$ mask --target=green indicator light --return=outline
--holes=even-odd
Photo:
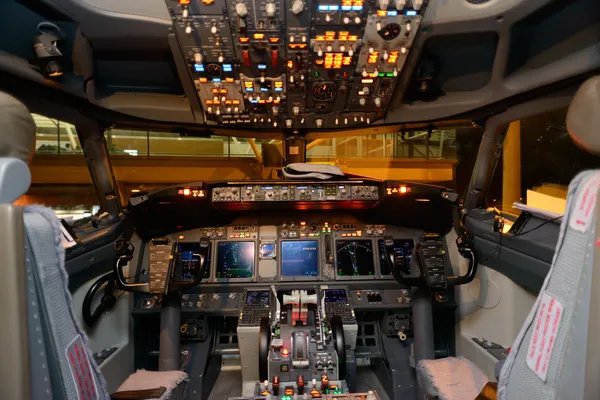
[[[386,75],[386,73],[382,72],[381,72],[377,75],[380,77],[385,77]]]
[[[280,329],[279,328],[275,330],[275,334],[278,335],[280,334]]]
[[[387,72],[386,75],[388,77],[393,77],[394,76],[393,72]]]
[[[314,74],[315,78],[318,78],[320,76],[319,72],[315,72]]]

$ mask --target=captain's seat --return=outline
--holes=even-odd
[[[65,254],[61,241],[62,235],[58,220],[50,209],[43,207],[19,207],[11,204],[28,190],[31,180],[28,164],[34,152],[36,126],[27,108],[12,96],[0,92],[0,239],[0,252],[2,259],[0,266],[0,287],[4,300],[2,321],[4,326],[0,331],[0,352],[2,359],[0,366],[0,386],[2,390],[0,397],[8,399],[66,399],[110,399],[105,382],[89,350],[87,336],[73,314],[67,274],[64,266]],[[130,376],[120,389],[119,398],[137,399],[154,398],[182,398],[184,393],[186,374],[180,370],[159,372],[139,371]]]
[[[566,212],[563,218],[552,265],[533,307],[513,345],[510,353],[500,371],[497,388],[497,398],[507,400],[586,399],[600,399],[600,278],[600,202],[596,200],[600,195],[600,170],[584,171],[574,178],[569,187]],[[486,384],[485,374],[467,360],[460,358],[421,361],[418,367],[419,379],[430,399],[472,400]],[[592,153],[600,154],[600,76],[588,80],[580,87],[570,105],[567,117],[567,126],[573,140]],[[482,395],[476,398],[491,398]],[[489,383],[484,389],[490,389]]]

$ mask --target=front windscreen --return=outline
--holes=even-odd
[[[374,271],[373,248],[371,240],[336,240],[337,266],[337,276],[370,276],[374,275]]]
[[[318,276],[319,255],[318,252],[318,242],[314,240],[309,240],[307,241],[283,241],[281,244],[281,256],[282,264],[281,275],[284,277],[299,276]]]
[[[254,275],[255,252],[255,242],[218,242],[217,259],[216,278],[250,278]]]

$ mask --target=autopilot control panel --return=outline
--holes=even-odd
[[[396,88],[397,77],[401,74],[427,5],[425,0],[321,0],[315,1],[293,0],[166,0],[177,39],[206,120],[221,125],[261,128],[311,129],[355,127],[372,123],[382,118]]]

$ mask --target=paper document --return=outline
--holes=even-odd
[[[526,205],[518,202],[514,202],[512,207],[521,210],[526,211],[537,217],[541,219],[547,220],[556,219],[563,216],[565,214],[560,214],[542,209]]]

